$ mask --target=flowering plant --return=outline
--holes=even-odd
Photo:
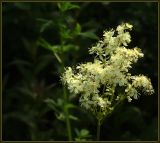
[[[120,103],[125,99],[128,99],[128,102],[130,102],[134,99],[138,99],[138,98],[142,92],[149,95],[154,93],[154,90],[152,86],[151,82],[149,78],[143,75],[132,75],[128,70],[132,68],[132,64],[137,63],[138,59],[143,57],[144,55],[139,48],[136,47],[132,49],[128,49],[126,48],[131,41],[131,37],[128,31],[132,30],[132,25],[128,23],[123,23],[114,30],[105,31],[103,35],[103,39],[101,40],[94,46],[89,49],[89,53],[95,55],[94,61],[81,64],[77,66],[73,69],[70,67],[66,68],[66,69],[62,76],[62,80],[64,84],[68,86],[68,88],[71,92],[75,94],[80,95],[79,101],[82,107],[93,113],[97,119],[98,123],[97,134],[97,138],[99,141],[100,131],[100,127],[102,123],[106,116],[110,114],[115,108]]]

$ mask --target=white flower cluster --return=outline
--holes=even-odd
[[[151,82],[149,78],[143,75],[139,75],[141,76],[134,76],[133,79],[132,85],[136,88],[142,88],[143,92],[145,92],[149,94],[153,94],[154,92]]]
[[[103,40],[99,41],[97,45],[91,48],[89,51],[90,54],[96,54],[94,62],[90,62],[83,64],[78,65],[74,71],[70,66],[66,69],[62,77],[62,81],[68,86],[68,88],[72,93],[80,95],[80,104],[88,110],[92,111],[94,113],[99,117],[105,116],[113,110],[117,102],[127,98],[130,103],[132,98],[137,99],[140,94],[138,91],[141,87],[144,93],[152,94],[154,91],[150,79],[143,75],[137,76],[132,76],[128,71],[132,66],[132,64],[137,62],[138,59],[144,56],[139,48],[128,49],[126,48],[127,44],[131,42],[131,36],[127,30],[132,30],[132,25],[126,23],[118,26],[116,31],[112,30],[104,32],[104,36]],[[116,92],[117,87],[123,87],[124,90],[123,93]]]
[[[101,59],[101,56],[104,56],[105,57],[109,55],[113,55],[112,54],[118,47],[123,46],[127,46],[127,44],[131,42],[131,37],[129,32],[126,32],[126,30],[132,30],[132,28],[133,26],[127,23],[125,23],[120,25],[119,25],[116,30],[116,31],[112,29],[113,30],[107,31],[105,31],[103,35],[103,42],[101,39],[97,44],[97,45],[92,47],[89,51],[90,54],[94,54],[93,53],[97,54],[98,57],[99,55]],[[114,36],[115,35],[117,36]]]

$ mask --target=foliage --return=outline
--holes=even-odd
[[[158,53],[156,33],[157,33],[157,7],[156,3],[148,2],[138,4],[133,2],[129,3],[95,2],[81,2],[71,3],[59,2],[61,3],[53,2],[34,3],[26,2],[3,2],[2,8],[3,48],[2,64],[3,76],[2,82],[3,114],[2,122],[3,128],[3,140],[53,140],[68,140],[67,124],[66,123],[69,118],[71,130],[72,140],[82,141],[85,140],[95,140],[96,129],[95,125],[95,121],[92,115],[78,107],[78,98],[63,89],[59,77],[64,71],[64,67],[69,66],[73,67],[76,63],[80,63],[92,60],[92,55],[88,55],[86,51],[90,45],[98,40],[103,30],[107,27],[113,27],[119,24],[123,21],[128,21],[134,25],[135,31],[130,33],[133,39],[130,46],[139,45],[145,56],[132,70],[133,74],[141,73],[151,78],[155,92],[155,96],[148,96],[139,100],[129,103],[125,102],[115,110],[111,116],[104,123],[101,129],[101,140],[157,140],[157,123],[158,119],[157,112],[157,84],[158,75],[157,70],[157,57],[156,53]],[[123,108],[127,103],[128,108]],[[137,123],[136,119],[141,121]],[[68,114],[66,117],[66,110]]]

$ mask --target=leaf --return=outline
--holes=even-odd
[[[62,120],[60,121],[65,121],[66,118],[65,117],[64,113],[62,113],[58,114],[60,115],[56,114],[57,119]]]
[[[78,129],[76,128],[75,127],[75,131],[78,136],[80,133]]]
[[[65,108],[69,109],[71,108],[75,108],[78,107],[73,104],[68,104],[64,106],[66,107]]]
[[[62,2],[64,3],[58,3],[58,8],[59,8],[61,12],[63,12],[73,9],[77,9],[81,8],[77,5],[67,2]]]
[[[69,115],[69,118],[73,120],[78,121],[78,118],[72,115]]]
[[[98,40],[99,39],[97,35],[91,30],[92,31],[90,31],[79,33],[79,35],[92,39]]]
[[[64,45],[62,48],[62,49],[63,52],[67,52],[72,50],[76,50],[74,51],[78,50],[79,47],[75,45],[69,44],[68,45]]]
[[[89,135],[89,131],[85,129],[82,129],[80,132],[80,136],[83,137],[87,137]]]
[[[60,46],[58,45],[52,45],[44,39],[42,38],[40,38],[37,42],[38,45],[42,46],[42,47],[51,51],[54,53],[55,52],[59,52],[60,50]]]
[[[74,31],[75,34],[79,34],[81,31],[81,25],[78,23],[77,23],[75,28]]]
[[[72,39],[71,33],[70,29],[64,29],[66,30],[61,30],[60,35],[62,39]]]
[[[41,38],[37,41],[37,45],[43,46],[42,47],[52,51],[52,48],[50,47],[52,47],[45,39]]]
[[[79,131],[76,127],[75,130],[77,137],[74,139],[77,141],[86,141],[87,137],[88,138],[92,136],[90,135],[88,130],[86,129],[82,129]]]
[[[58,106],[62,107],[64,103],[64,102],[60,97],[57,101]]]
[[[45,30],[51,26],[52,26],[53,22],[52,20],[49,20],[41,26],[40,31],[41,33]]]
[[[48,99],[45,100],[45,104],[46,102],[48,106],[56,112],[59,113],[59,110],[57,108],[57,103],[53,100],[48,98]]]

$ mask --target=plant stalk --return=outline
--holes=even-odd
[[[98,120],[97,127],[97,141],[101,140],[100,139],[100,131],[101,125],[100,120]]]
[[[71,126],[69,116],[68,110],[65,105],[64,109],[66,116],[66,123],[68,136],[69,141],[72,141],[72,139]],[[65,87],[63,89],[64,93],[64,97],[66,104],[67,102],[67,96]]]

